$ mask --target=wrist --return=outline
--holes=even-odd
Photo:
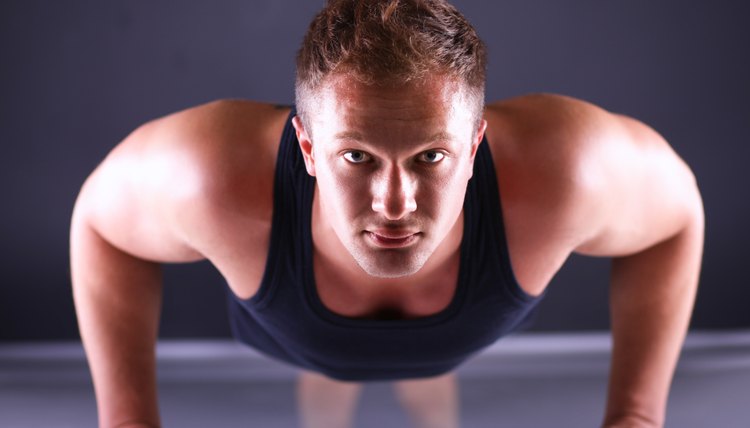
[[[121,423],[115,425],[111,428],[160,428],[160,425],[158,423],[154,423],[143,421],[129,421]]]
[[[638,415],[626,415],[628,416],[607,417],[601,428],[662,428],[664,424],[651,418]]]

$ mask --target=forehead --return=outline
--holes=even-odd
[[[471,109],[462,90],[462,85],[446,79],[438,77],[415,83],[396,85],[365,85],[350,77],[340,76],[332,79],[321,87],[315,99],[314,112],[311,124],[315,135],[325,134],[327,139],[344,134],[345,136],[395,141],[405,139],[428,139],[440,134],[461,139],[467,130],[471,130]]]

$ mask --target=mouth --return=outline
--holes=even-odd
[[[406,247],[412,244],[417,240],[421,233],[396,232],[378,231],[376,232],[366,231],[366,234],[371,242],[377,246],[383,248],[401,248]]]

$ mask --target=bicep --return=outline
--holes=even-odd
[[[590,229],[588,235],[574,251],[582,254],[598,256],[624,256],[642,251],[680,232],[698,216],[702,216],[702,207],[695,179],[689,167],[657,132],[640,122],[623,116],[610,115],[606,129],[601,136],[601,140],[583,166],[591,176],[589,190],[584,203],[588,208]]]

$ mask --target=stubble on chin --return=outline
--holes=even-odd
[[[368,275],[373,277],[385,279],[400,278],[416,274],[424,265],[429,257],[426,252],[415,249],[402,250],[392,249],[383,250],[368,248],[347,248],[358,266]]]

